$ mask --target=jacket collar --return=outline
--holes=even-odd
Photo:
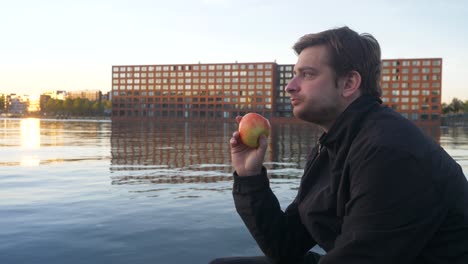
[[[379,97],[371,96],[360,96],[347,107],[338,117],[335,121],[328,133],[323,133],[319,140],[319,143],[327,148],[331,148],[338,143],[340,145],[343,143],[351,141],[359,130],[363,119],[370,111],[379,107],[382,102]]]

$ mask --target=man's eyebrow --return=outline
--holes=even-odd
[[[317,71],[317,69],[311,66],[301,66],[303,67],[296,68],[295,67],[294,72],[301,72],[307,70]]]

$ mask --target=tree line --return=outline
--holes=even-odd
[[[106,115],[106,113],[110,113],[112,104],[109,100],[95,101],[90,101],[89,99],[79,98],[68,98],[64,100],[54,99],[51,98],[46,101],[41,103],[41,112],[44,113],[57,115],[57,114],[89,116],[96,115]],[[450,103],[442,103],[442,115],[451,114],[468,113],[468,100],[463,101],[454,97]],[[6,110],[5,107],[6,99],[4,95],[0,95],[0,111]]]
[[[96,101],[90,101],[89,99],[81,98],[68,98],[64,100],[50,98],[46,101],[41,103],[41,113],[49,115],[63,115],[86,116],[98,116],[109,115],[111,108],[112,103],[108,100]]]
[[[442,103],[442,113],[443,115],[450,114],[455,114],[468,113],[468,100],[463,101],[457,98],[453,98],[451,102],[449,104],[445,103]]]

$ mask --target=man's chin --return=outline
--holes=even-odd
[[[305,121],[307,121],[308,123],[307,116],[304,112],[303,112],[296,108],[294,108],[293,111],[293,116],[298,119]]]
[[[307,113],[301,111],[297,111],[297,109],[296,108],[293,112],[293,116],[298,119],[303,121],[319,125],[321,124],[323,120],[319,116],[311,115]]]

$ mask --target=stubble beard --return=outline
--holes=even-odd
[[[337,111],[336,107],[331,106],[320,109],[315,109],[311,108],[303,109],[293,108],[293,113],[295,117],[301,120],[315,124],[319,126],[328,126],[336,119]]]

